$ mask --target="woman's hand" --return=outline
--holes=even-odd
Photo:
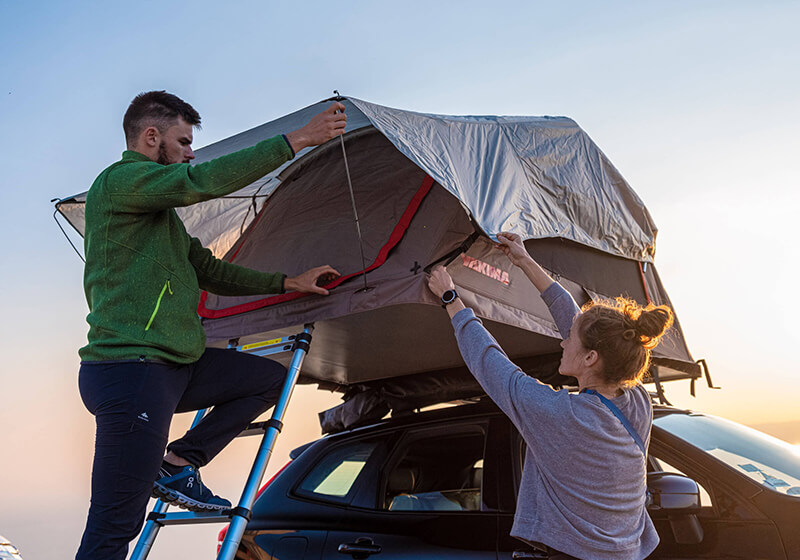
[[[454,290],[455,286],[450,275],[443,266],[437,265],[432,271],[428,279],[428,287],[437,298],[441,298],[444,292],[448,290]],[[444,306],[451,318],[457,313],[465,308],[464,304],[458,296],[454,301]]]
[[[502,232],[497,234],[498,242],[497,246],[511,261],[515,266],[520,267],[525,263],[532,259],[525,248],[521,237],[516,234],[508,232]]]
[[[428,280],[428,287],[439,299],[445,291],[454,289],[454,285],[450,275],[443,266],[439,265],[434,267]]]
[[[523,244],[522,239],[519,235],[507,232],[502,232],[497,234],[498,242],[497,247],[503,251],[512,263],[523,271],[527,277],[534,285],[540,293],[544,292],[554,281],[529,254]]]

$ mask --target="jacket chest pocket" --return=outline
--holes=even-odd
[[[167,279],[164,284],[158,297],[151,315],[144,330],[148,331],[150,328],[157,315],[163,299],[167,294],[171,296],[173,293],[169,279]]]

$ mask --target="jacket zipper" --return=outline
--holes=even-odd
[[[149,330],[155,318],[160,306],[163,296],[168,289],[171,296],[173,294],[170,283],[169,278],[165,283],[157,300],[155,307],[145,328],[145,332]]]

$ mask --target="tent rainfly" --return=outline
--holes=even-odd
[[[349,117],[344,142],[362,235],[357,234],[340,138],[300,152],[295,159],[235,194],[177,210],[188,231],[221,258],[243,266],[293,275],[313,266],[329,264],[341,272],[328,297],[295,293],[257,297],[224,297],[202,292],[199,307],[210,345],[223,346],[236,337],[242,344],[297,332],[304,323],[315,323],[314,340],[301,372],[301,380],[346,389],[350,395],[377,388],[400,399],[417,393],[415,404],[480,391],[469,382],[445,313],[426,287],[426,272],[437,263],[446,264],[466,305],[472,306],[511,358],[532,375],[557,385],[569,382],[557,374],[560,336],[539,294],[491,241],[499,231],[512,231],[524,237],[528,251],[569,290],[579,303],[624,295],[642,303],[671,304],[653,264],[656,227],[641,200],[585,132],[571,118],[554,117],[446,116],[398,110],[351,98],[340,98]],[[331,102],[326,100],[198,150],[195,165],[300,127]],[[650,375],[662,380],[700,377],[700,370],[688,350],[678,322],[656,351]],[[58,201],[57,209],[78,232],[82,232],[85,193]]]

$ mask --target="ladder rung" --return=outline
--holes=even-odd
[[[293,344],[288,344],[275,347],[268,348],[255,350],[251,351],[246,351],[246,353],[262,357],[275,354],[292,351]]]
[[[264,434],[267,428],[267,423],[266,421],[250,423],[243,431],[239,433],[236,437],[244,437]]]
[[[240,352],[262,356],[291,351],[293,348],[297,335],[291,335],[286,337],[274,339],[243,345],[230,346],[228,347]]]
[[[229,514],[231,510],[225,510],[226,513],[214,512],[205,513],[189,512],[173,512],[161,514],[157,514],[153,516],[156,523],[163,526],[170,525],[183,525],[194,524],[217,523],[228,523],[231,519]]]

